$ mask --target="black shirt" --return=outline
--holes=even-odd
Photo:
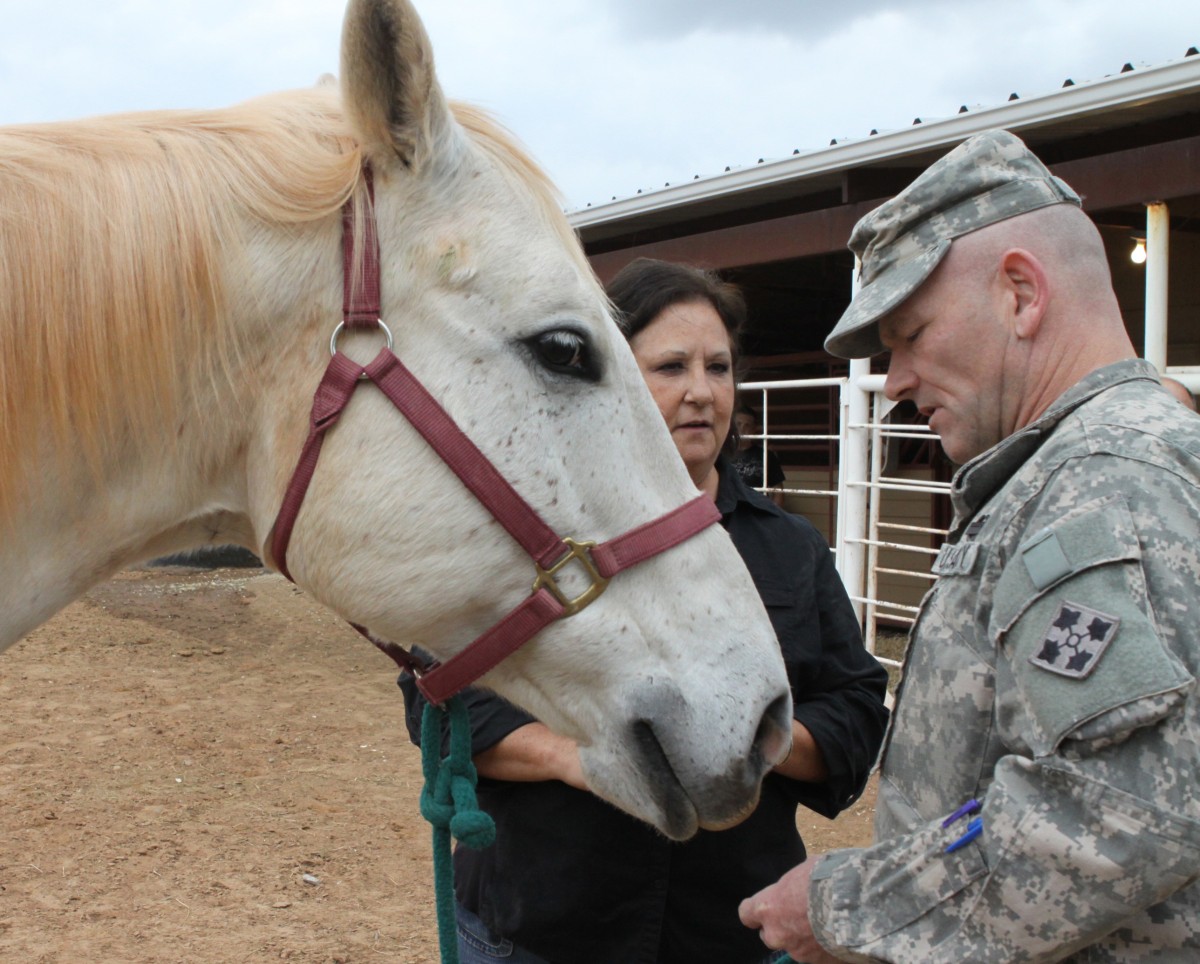
[[[497,822],[497,842],[481,851],[458,846],[454,859],[457,898],[496,932],[554,964],[733,964],[760,961],[767,953],[756,932],[743,927],[736,914],[739,902],[774,881],[806,857],[794,817],[799,803],[831,818],[859,797],[878,752],[886,722],[886,673],[862,645],[858,624],[825,542],[808,521],[785,512],[744,485],[733,468],[722,460],[717,504],[724,525],[752,575],[779,639],[793,694],[795,718],[808,728],[824,755],[829,781],[815,785],[768,774],[757,810],[739,826],[720,832],[701,831],[686,843],[676,843],[596,797],[556,781],[504,782],[480,778],[478,802]],[[474,753],[482,752],[534,718],[487,691],[472,688],[462,694],[470,709]],[[411,737],[418,743],[423,702],[410,677],[401,677]]]
[[[764,458],[762,445],[756,443],[743,450],[739,450],[732,455],[730,461],[743,481],[751,488],[778,487],[787,479],[781,464],[774,452],[767,450],[766,457],[767,479],[763,481],[763,468]]]

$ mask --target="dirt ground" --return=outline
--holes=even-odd
[[[382,961],[437,964],[429,827],[419,815],[419,753],[408,741],[392,664],[332,615],[276,575],[259,570],[166,568],[126,571],[71,606],[0,658],[0,960],[31,962],[347,962]],[[835,823],[805,811],[799,825],[812,853],[868,840],[874,788]]]

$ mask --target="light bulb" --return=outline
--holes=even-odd
[[[1144,239],[1136,239],[1135,246],[1131,252],[1130,257],[1131,261],[1136,264],[1143,264],[1147,259],[1147,254]]]

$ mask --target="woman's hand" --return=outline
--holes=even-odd
[[[773,771],[789,778],[806,782],[819,783],[828,779],[828,770],[822,752],[809,731],[802,723],[792,720],[792,746],[788,755]]]
[[[577,743],[555,733],[542,723],[532,722],[514,730],[490,748],[477,754],[473,761],[479,774],[493,779],[515,782],[531,782],[556,780],[585,791],[590,790],[582,771]]]

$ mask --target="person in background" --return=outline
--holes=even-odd
[[[1197,404],[1196,399],[1192,392],[1182,383],[1176,379],[1165,376],[1161,376],[1161,381],[1164,388],[1182,404],[1193,412],[1197,412]]]
[[[756,412],[748,403],[739,402],[733,418],[736,440],[736,448],[729,459],[745,484],[754,489],[772,489],[764,494],[779,507],[783,505],[784,492],[776,491],[785,482],[786,476],[777,456],[765,446],[764,440],[748,437],[761,434],[761,428]],[[764,482],[764,460],[766,467],[766,478]]]
[[[875,760],[887,720],[885,671],[863,647],[858,623],[827,546],[812,526],[749,489],[722,455],[734,406],[738,332],[745,314],[740,292],[703,271],[661,262],[637,261],[615,276],[608,290],[644,377],[696,487],[716,500],[724,525],[753,577],[777,633],[791,685],[794,708],[792,753],[765,778],[758,807],[740,825],[720,832],[701,831],[688,842],[675,843],[588,792],[575,744],[493,694],[477,689],[464,693],[469,707],[480,804],[496,820],[497,840],[479,851],[459,845],[454,856],[462,964],[502,959],[513,964],[750,964],[777,959],[738,921],[738,903],[807,856],[795,823],[798,805],[832,818],[860,796]],[[423,702],[411,679],[402,677],[411,736],[418,742]],[[695,600],[699,619],[706,601]]]
[[[980,962],[1200,961],[1200,798],[1195,785],[1200,743],[1200,420],[1163,391],[1154,367],[1134,354],[1113,289],[1104,244],[1076,195],[1010,133],[992,130],[965,141],[856,226],[849,244],[862,261],[862,285],[825,344],[832,353],[852,359],[890,350],[886,395],[913,401],[959,469],[953,481],[954,523],[933,567],[938,579],[917,614],[881,770],[874,846],[831,852],[743,903],[741,917],[771,948],[785,948],[799,961]]]

